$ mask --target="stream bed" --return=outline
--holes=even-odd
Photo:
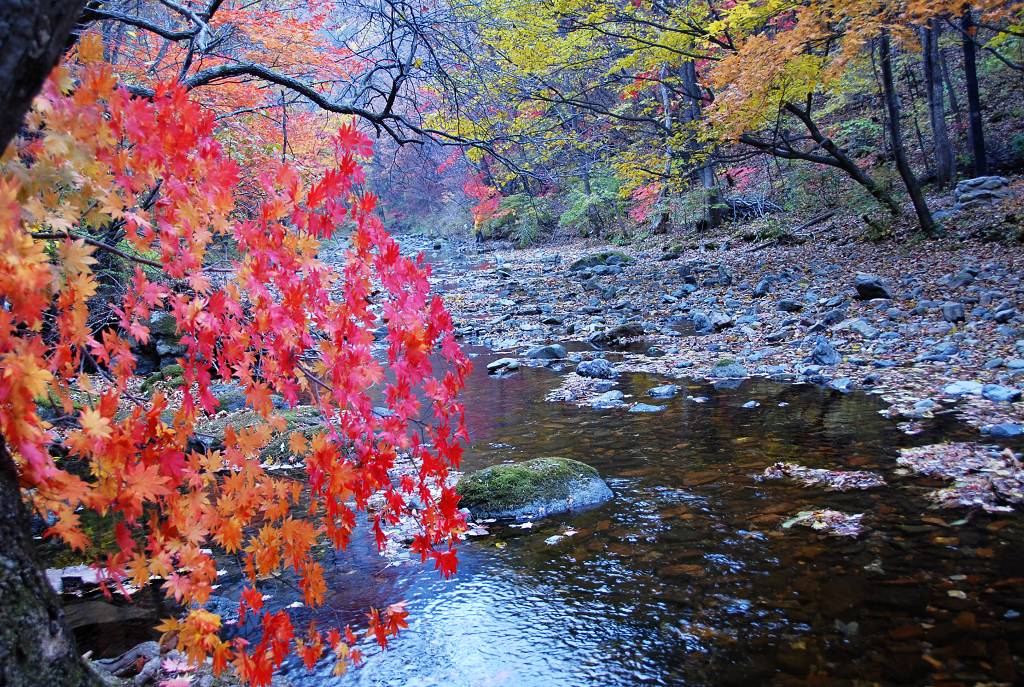
[[[505,461],[552,455],[578,459],[595,467],[616,493],[612,502],[589,511],[544,519],[527,528],[493,524],[487,536],[471,538],[461,546],[459,573],[449,582],[419,564],[386,566],[367,537],[357,541],[329,572],[327,605],[312,616],[321,622],[359,622],[366,608],[407,600],[411,625],[382,652],[367,645],[366,665],[341,679],[294,668],[289,677],[298,685],[635,685],[1011,683],[1017,679],[1015,657],[1024,653],[1024,532],[1018,517],[932,510],[924,494],[943,483],[902,474],[895,461],[897,447],[975,438],[973,432],[942,415],[915,437],[908,437],[878,413],[883,404],[869,395],[753,379],[718,385],[693,384],[655,415],[583,408],[541,400],[560,378],[551,369],[526,367],[508,378],[487,377],[485,364],[497,356],[473,349],[475,368],[464,397],[472,443],[463,464],[466,471]],[[885,476],[889,486],[865,492],[832,493],[781,482],[759,482],[754,477],[777,460],[839,470],[874,470]],[[864,514],[868,532],[857,539],[832,537],[804,528],[781,529],[781,523],[797,512],[824,508]],[[618,388],[640,400],[663,380],[644,374],[622,377]]]
[[[978,433],[948,413],[937,415],[912,437],[878,413],[885,405],[875,396],[757,378],[688,384],[671,400],[651,400],[646,391],[667,381],[650,374],[623,374],[616,385],[631,400],[667,406],[661,413],[628,413],[625,408],[598,409],[544,400],[573,366],[527,367],[505,377],[487,375],[486,364],[511,353],[468,347],[475,364],[463,397],[471,440],[462,467],[467,472],[498,463],[547,456],[570,457],[595,467],[616,495],[605,506],[516,526],[497,523],[460,545],[458,574],[448,581],[417,561],[390,562],[379,555],[368,529],[360,526],[347,552],[324,554],[328,593],[323,608],[292,610],[295,626],[364,626],[366,609],[406,601],[410,625],[383,651],[365,641],[365,665],[338,678],[327,661],[308,673],[293,657],[285,665],[284,676],[295,686],[479,687],[685,685],[1011,684],[1019,680],[1024,646],[1024,528],[1018,515],[936,509],[926,495],[946,483],[910,474],[895,463],[900,448],[950,441],[982,441]],[[151,637],[144,611],[70,610],[81,648],[110,656]],[[885,477],[887,487],[842,493],[756,478],[779,460],[833,470],[871,470]],[[799,512],[826,508],[863,516],[866,533],[854,539],[783,524]],[[225,561],[221,611],[229,616],[240,575],[232,561]],[[270,582],[267,610],[295,606],[296,590]]]

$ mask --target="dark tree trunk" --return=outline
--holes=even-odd
[[[31,522],[29,512],[21,497],[16,468],[4,442],[0,439],[0,685],[7,687],[91,687],[103,684],[77,652],[72,634],[66,624],[59,600],[49,584],[35,555],[31,534]]]
[[[21,126],[24,116],[36,94],[64,51],[71,31],[84,5],[84,0],[0,0],[0,102],[3,108],[0,112],[0,152],[2,152]]]
[[[690,147],[691,158],[705,156],[697,175],[705,191],[704,212],[704,224],[706,228],[714,228],[720,225],[725,217],[720,206],[718,190],[715,184],[714,164],[711,155],[696,139],[695,132]],[[687,106],[683,114],[683,124],[689,124],[699,122],[703,116],[703,104],[701,88],[697,80],[696,65],[692,59],[683,63],[681,70],[682,85],[686,100]]]
[[[829,137],[824,134],[811,115],[811,98],[807,99],[806,107],[802,107],[793,102],[788,102],[783,105],[783,109],[797,118],[804,126],[817,147],[826,154],[821,154],[815,150],[805,150],[796,146],[784,135],[773,140],[762,140],[750,134],[740,135],[739,141],[782,159],[802,160],[833,167],[841,170],[866,190],[895,217],[901,215],[901,208],[887,191],[872,177],[858,166],[852,158]]]
[[[890,39],[884,31],[879,41],[881,73],[884,99],[887,112],[887,123],[897,169],[905,185],[913,203],[922,231],[929,235],[935,232],[934,222],[923,195],[920,184],[909,165],[903,143],[900,122],[900,110],[892,72]]]
[[[939,188],[949,188],[955,179],[955,159],[948,132],[940,55],[938,47],[940,32],[937,22],[929,22],[929,26],[922,29],[923,67],[930,122],[933,136],[933,148],[935,159],[936,183]]]
[[[971,12],[968,8],[962,16],[961,21],[963,57],[968,106],[968,141],[972,156],[974,176],[985,176],[988,172],[987,156],[983,128],[976,60],[976,47],[974,41],[974,26]]]

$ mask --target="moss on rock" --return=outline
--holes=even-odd
[[[517,463],[492,466],[466,476],[459,483],[457,489],[462,498],[461,505],[469,509],[475,518],[489,517],[513,519],[533,518],[577,509],[602,503],[612,497],[612,492],[592,467],[574,460],[556,457],[544,457]]]
[[[261,451],[260,456],[263,462],[276,463],[289,462],[285,460],[292,455],[289,449],[289,441],[292,431],[302,431],[307,439],[324,429],[323,420],[318,409],[312,406],[301,406],[278,413],[285,420],[286,430],[276,434]],[[246,410],[239,412],[211,417],[197,424],[196,429],[197,436],[208,448],[217,449],[224,447],[224,438],[229,425],[236,431],[265,424],[266,420],[255,411]]]
[[[148,392],[158,385],[170,388],[181,386],[184,384],[183,371],[183,367],[177,363],[165,366],[155,373],[146,378],[141,387],[143,392]]]

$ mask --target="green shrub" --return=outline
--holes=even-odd
[[[614,176],[598,176],[591,181],[591,193],[586,193],[581,185],[573,188],[566,195],[567,204],[558,221],[559,228],[584,236],[599,235],[617,224],[624,212],[623,202],[619,195],[620,183]]]
[[[508,238],[516,241],[521,248],[529,245],[538,239],[540,235],[554,226],[554,221],[547,199],[533,197],[527,194],[515,194],[502,198],[497,215],[482,224],[482,231],[485,236]]]

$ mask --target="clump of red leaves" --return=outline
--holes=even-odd
[[[293,649],[310,665],[331,652],[340,671],[358,658],[352,628],[322,632],[312,627],[299,639],[287,611],[264,610],[257,580],[286,571],[295,576],[309,606],[322,603],[326,584],[313,545],[324,539],[344,549],[370,496],[383,491],[385,505],[370,518],[373,529],[413,514],[420,526],[413,548],[448,576],[456,569],[455,545],[466,525],[447,475],[459,463],[466,432],[459,394],[470,365],[454,339],[451,318],[428,284],[429,265],[403,256],[374,211],[377,198],[361,189],[361,162],[373,144],[351,124],[333,136],[334,165],[308,185],[287,163],[261,169],[258,202],[243,212],[238,196],[239,168],[214,135],[214,118],[177,85],[162,85],[152,99],[138,99],[119,88],[95,46],[83,40],[73,91],[70,72],[60,68],[45,88],[23,136],[3,159],[0,193],[0,425],[27,494],[39,512],[57,517],[49,533],[82,550],[89,542],[78,521],[83,508],[116,522],[117,547],[96,563],[106,584],[146,584],[153,575],[164,579],[167,594],[197,610],[161,626],[178,633],[179,648],[195,663],[211,657],[217,673],[231,663],[249,684],[264,685]],[[163,279],[136,268],[130,295],[116,310],[120,326],[97,332],[86,326],[98,283],[92,268],[97,247],[79,237],[93,227],[120,227],[131,251],[159,257]],[[128,387],[136,363],[128,336],[145,343],[152,311],[170,311],[187,351],[182,357],[186,394],[171,418],[162,392],[132,404]],[[259,452],[285,424],[274,412],[272,393],[295,405],[302,395],[314,399],[326,425],[310,440],[290,443],[304,455],[309,484],[271,477],[260,464]],[[244,556],[248,581],[240,607],[260,618],[263,637],[252,643],[220,639],[220,617],[202,609],[216,577],[211,545]],[[263,426],[227,432],[224,451],[196,452],[189,445],[199,415],[218,410],[210,385],[214,377],[243,384],[249,406],[268,420]],[[206,251],[216,235],[231,239],[240,255],[226,284],[213,286]],[[53,459],[56,433],[38,414],[37,398],[58,397],[71,427],[63,442],[67,458]],[[406,624],[403,607],[370,612],[366,633],[383,645]],[[319,243],[343,226],[352,232],[341,273],[318,258]],[[393,485],[388,474],[401,452],[419,467],[418,475]],[[373,332],[383,322],[387,328],[387,365],[373,357]],[[82,370],[95,363],[107,380],[98,390]],[[78,408],[71,400],[72,387],[91,393],[92,402]],[[375,412],[373,394],[382,394],[389,413]],[[148,210],[141,199],[156,189],[158,201]],[[293,515],[305,490],[304,516]],[[408,503],[414,494],[423,506],[413,512]],[[70,461],[86,467],[67,472]]]

